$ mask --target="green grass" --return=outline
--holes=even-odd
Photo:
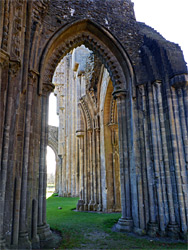
[[[154,250],[163,249],[187,249],[187,245],[183,243],[167,243],[135,238],[126,234],[113,232],[111,230],[112,226],[117,222],[120,217],[120,214],[106,214],[98,213],[76,212],[72,210],[76,208],[76,206],[78,199],[76,198],[62,198],[54,195],[47,199],[47,221],[50,225],[52,229],[60,231],[63,237],[61,244],[59,249],[83,248],[88,249],[156,249]],[[58,209],[58,207],[62,207],[62,209]]]

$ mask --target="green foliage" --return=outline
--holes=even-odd
[[[73,210],[76,206],[78,199],[76,198],[67,198],[57,197],[54,193],[47,201],[47,222],[50,224],[51,228],[60,231],[63,237],[60,248],[59,249],[83,248],[88,249],[156,249],[169,249],[173,250],[178,249],[187,249],[187,245],[182,243],[167,243],[136,238],[123,233],[112,232],[111,229],[120,217],[120,213],[106,214],[102,213],[82,212],[77,212]]]

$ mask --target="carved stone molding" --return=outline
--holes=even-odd
[[[126,81],[121,65],[112,53],[105,44],[104,44],[96,37],[92,34],[86,31],[82,31],[84,32],[81,32],[77,35],[73,35],[69,39],[65,40],[58,45],[54,50],[47,63],[46,64],[44,73],[43,77],[43,81],[52,81],[52,78],[56,67],[59,61],[70,51],[74,48],[83,44],[88,48],[98,55],[102,62],[104,64],[108,71],[114,86],[118,86],[119,88],[123,88],[122,87]]]
[[[87,105],[83,98],[80,99],[80,104],[82,108],[82,109],[84,112],[86,117],[87,123],[87,129],[91,129],[92,127],[92,125],[91,116]]]
[[[76,136],[79,137],[84,137],[84,132],[82,131],[76,131]]]
[[[43,95],[47,95],[51,93],[54,89],[55,88],[54,84],[50,83],[43,83],[43,87],[42,92]]]
[[[116,99],[122,97],[126,97],[128,92],[127,90],[123,89],[117,89],[119,90],[115,90],[112,94],[115,100]]]
[[[170,83],[172,87],[176,88],[180,88],[186,86],[184,85],[188,84],[188,74],[179,74],[181,75],[177,75],[170,79]]]
[[[9,60],[10,57],[9,56],[4,50],[0,49],[0,65],[1,67],[5,67],[7,64],[8,66]]]
[[[32,84],[30,83],[35,84],[36,83],[38,78],[39,74],[37,71],[33,70],[29,70],[29,76],[31,80],[29,83]]]
[[[18,73],[21,68],[21,63],[19,59],[11,59],[9,63],[10,67],[9,66],[9,71],[12,77],[16,77]]]

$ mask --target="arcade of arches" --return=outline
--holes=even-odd
[[[180,47],[166,40],[152,28],[136,21],[132,0],[69,0],[2,0],[0,4],[0,206],[0,249],[40,249],[53,238],[46,220],[46,149],[49,142],[48,131],[48,102],[50,94],[54,89],[57,96],[60,121],[56,154],[58,169],[56,184],[59,195],[66,196],[79,196],[78,210],[121,211],[122,216],[116,225],[118,231],[133,231],[140,234],[144,234],[186,238],[188,222],[188,72]],[[52,137],[51,146],[54,142]]]
[[[55,189],[59,196],[79,196],[80,198],[77,207],[78,210],[111,211],[121,211],[120,194],[120,181],[119,158],[118,130],[117,113],[117,105],[112,95],[113,89],[112,82],[107,71],[93,52],[82,46],[75,49],[61,60],[56,69],[53,79],[53,84],[56,86],[54,92],[57,97],[57,111],[59,118],[58,139],[56,135],[57,128],[49,126],[49,136],[48,143],[54,150],[58,156],[56,163],[56,178]]]

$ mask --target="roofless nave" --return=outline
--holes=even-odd
[[[187,233],[188,213],[187,179],[188,153],[188,81],[186,64],[179,46],[167,41],[151,28],[135,20],[133,5],[130,0],[103,1],[53,0],[24,1],[20,0],[5,0],[0,2],[0,116],[0,249],[20,249],[40,248],[51,239],[52,235],[46,220],[46,149],[48,141],[48,98],[54,87],[52,79],[57,66],[62,59],[66,61],[63,67],[70,67],[72,50],[83,45],[93,52],[94,60],[87,79],[77,75],[73,81],[66,75],[69,91],[73,93],[73,87],[78,79],[82,80],[80,96],[76,95],[79,104],[77,108],[73,104],[69,108],[69,115],[75,119],[75,128],[70,127],[69,132],[77,135],[76,141],[68,139],[67,148],[63,148],[62,155],[66,152],[70,154],[62,179],[62,196],[66,186],[67,194],[80,196],[79,209],[107,210],[112,211],[121,208],[122,216],[117,225],[118,230],[141,232],[154,236],[158,234],[185,238]],[[77,182],[71,182],[76,177],[69,171],[70,166],[79,167],[79,176]],[[71,147],[77,147],[77,157]]]

